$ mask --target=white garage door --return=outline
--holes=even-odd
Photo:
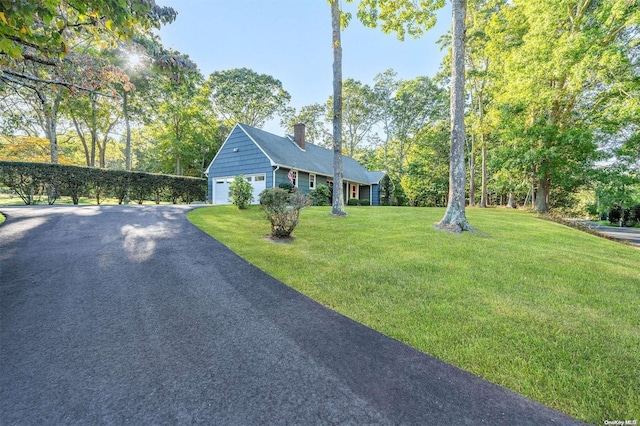
[[[260,174],[258,175],[251,175],[245,176],[248,182],[252,185],[253,189],[253,204],[259,204],[259,195],[266,187],[266,178],[265,174]]]
[[[223,204],[230,204],[231,202],[229,198],[229,187],[234,178],[235,177],[226,177],[222,178],[215,178],[213,192],[214,204],[218,205]],[[259,201],[259,195],[266,187],[266,174],[258,174],[254,175],[247,175],[243,177],[253,186],[253,198],[254,196],[253,204],[257,204]]]
[[[232,176],[231,178],[214,178],[213,199],[214,197],[213,203],[217,205],[224,204],[230,204],[229,195],[229,185],[233,180]]]

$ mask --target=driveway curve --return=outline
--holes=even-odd
[[[627,243],[636,247],[640,248],[640,228],[617,227],[601,225],[593,222],[589,222],[589,226],[597,232],[605,235],[609,237],[614,239],[623,241]]]
[[[8,219],[0,228],[0,417],[3,425],[118,424],[239,424],[411,424],[568,425],[581,423],[556,411],[479,378],[397,342],[321,306],[247,263],[186,220],[186,206],[76,206],[0,208]]]

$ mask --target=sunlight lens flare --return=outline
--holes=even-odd
[[[131,54],[128,59],[129,65],[131,68],[135,68],[141,65],[142,61],[142,57],[140,55],[136,54]]]

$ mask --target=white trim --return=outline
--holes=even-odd
[[[276,172],[280,169],[280,165],[277,165],[275,169],[273,171],[272,183],[272,187],[270,188],[275,188],[276,178]]]
[[[298,143],[289,135],[286,135],[286,138],[290,140],[298,149],[304,152],[306,152],[306,149],[302,149]]]
[[[308,174],[309,180],[309,185],[308,185],[310,190],[315,189],[317,186],[317,175],[314,173],[310,173]],[[313,176],[313,186],[311,185],[312,181],[311,177]]]
[[[307,173],[311,173],[318,174],[318,172],[304,169],[299,168],[295,166],[288,164],[275,164],[279,167],[286,168],[286,169],[295,170]],[[325,176],[327,175],[320,174],[320,175]]]
[[[297,166],[293,166],[289,164],[277,164],[275,163],[271,166],[275,166],[293,170],[295,169],[295,170],[310,174],[315,174],[318,176],[323,176],[327,178],[333,179],[333,175],[326,175],[326,174],[311,170],[298,168]],[[362,185],[369,185],[372,184],[368,182],[356,181],[352,181]],[[345,181],[345,179],[342,180]]]

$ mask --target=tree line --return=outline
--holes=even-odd
[[[246,68],[216,71],[205,78],[188,56],[164,47],[150,29],[172,22],[177,12],[148,1],[134,1],[131,8],[91,9],[83,1],[47,1],[34,5],[20,3],[0,16],[0,126],[2,159],[38,161],[193,176],[201,176],[236,121],[258,127],[279,116],[283,127],[290,130],[295,122],[305,122],[309,141],[331,147],[334,141],[334,98],[295,109],[289,105],[291,97],[278,79]],[[469,0],[465,7],[464,81],[462,103],[466,133],[462,143],[465,174],[464,197],[468,205],[527,205],[541,212],[558,208],[605,212],[615,205],[625,208],[637,202],[640,161],[640,42],[640,12],[631,0],[600,1],[594,0]],[[443,206],[449,203],[451,144],[451,72],[453,53],[450,47],[437,76],[403,80],[391,69],[380,72],[371,83],[341,78],[341,152],[357,159],[371,169],[386,169],[394,182],[396,204]],[[359,1],[359,20],[399,36],[418,36],[433,24],[433,12],[442,2],[418,10],[413,2]],[[394,21],[392,11],[404,11],[404,20]],[[442,37],[443,47],[449,46],[453,33]],[[49,29],[48,38],[35,32],[35,28]]]

